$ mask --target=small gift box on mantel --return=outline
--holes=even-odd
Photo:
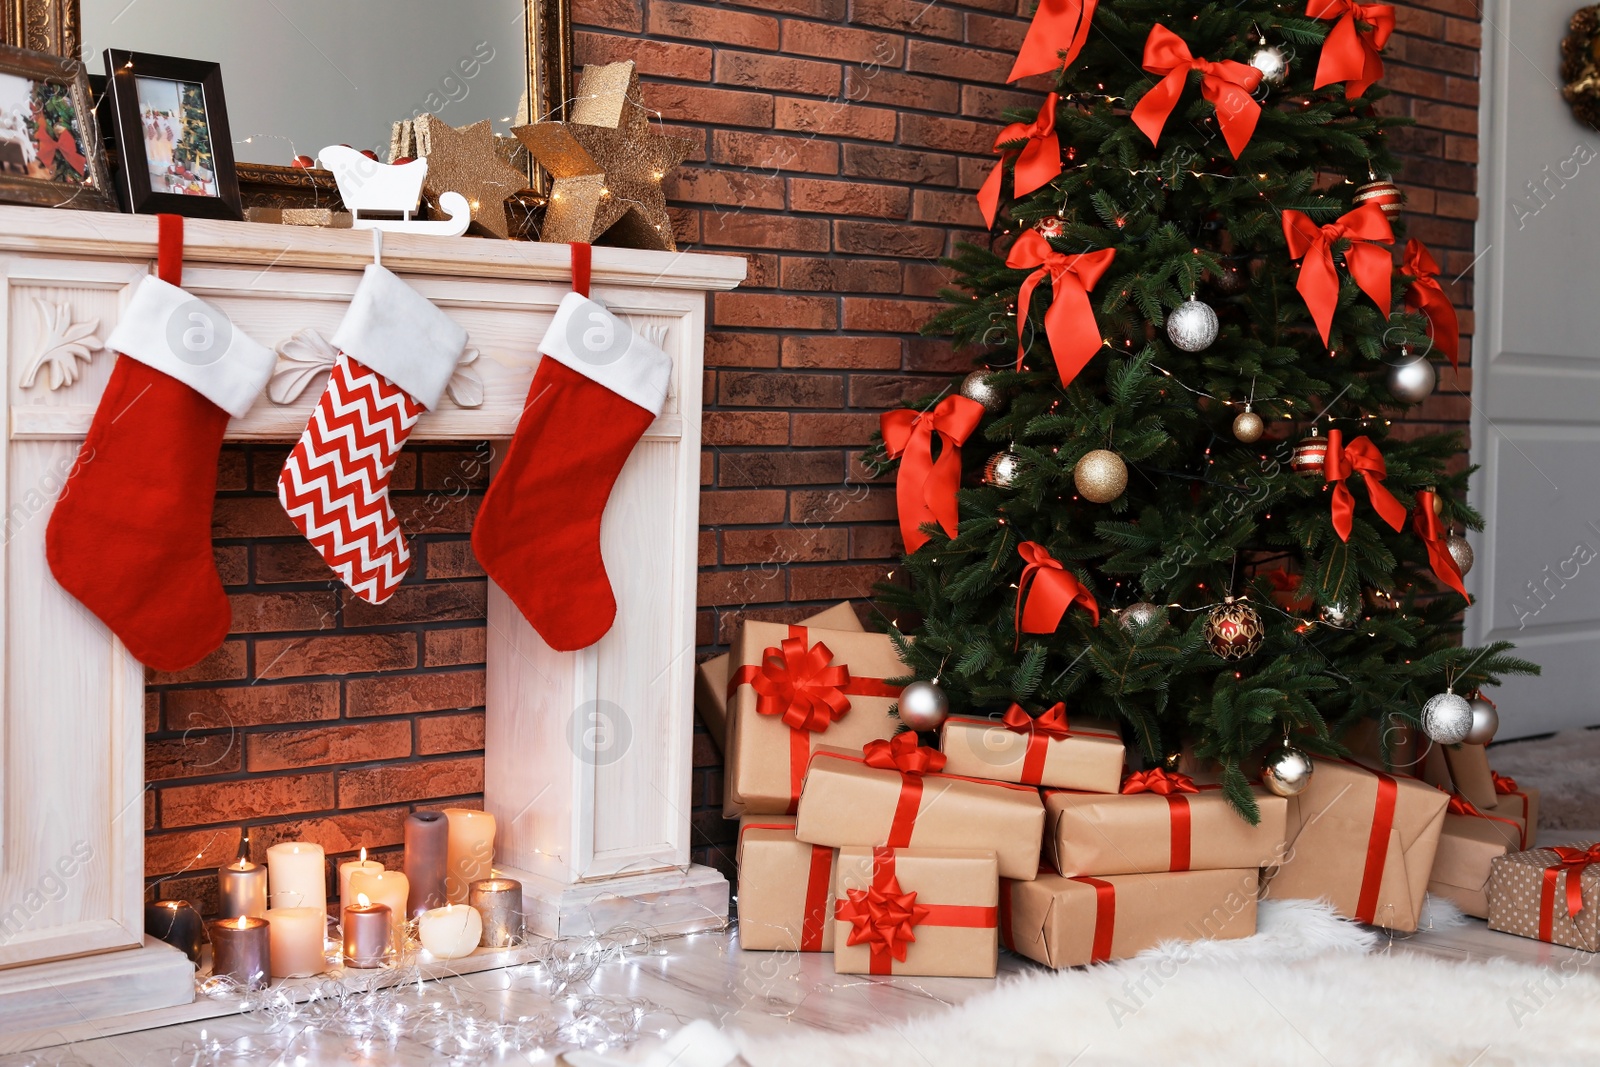
[[[834,961],[837,974],[905,975],[993,978],[998,968],[998,868],[993,851],[848,847],[839,850],[834,888]]]
[[[738,932],[740,949],[827,952],[833,951],[833,873],[836,851],[830,847],[800,843],[795,836],[795,818],[781,815],[744,815],[740,820],[737,856],[738,874]]]
[[[940,748],[946,756],[948,773],[1037,786],[1044,786],[1114,794],[1120,784],[1125,754],[1122,738],[1113,724],[1088,721],[1068,721],[1064,704],[1058,703],[1035,718],[1015,703],[998,719],[951,716],[942,725]]]
[[[1488,922],[1489,928],[1590,952],[1600,951],[1600,843],[1592,842],[1509,853],[1493,860],[1488,890]]]
[[[1465,914],[1483,918],[1488,916],[1487,889],[1493,862],[1507,853],[1521,851],[1526,847],[1523,824],[1517,819],[1494,811],[1483,813],[1462,796],[1451,796],[1428,884],[1428,892],[1452,900]]]

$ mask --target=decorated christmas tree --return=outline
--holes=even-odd
[[[1393,27],[1393,8],[1340,0],[1179,4],[1167,0],[1042,0],[1012,77],[1054,73],[1056,89],[1004,130],[996,146],[1000,159],[978,198],[992,233],[990,247],[963,246],[951,262],[963,285],[930,328],[978,352],[973,375],[883,420],[884,465],[895,468],[908,582],[881,591],[919,685],[902,699],[903,720],[914,698],[966,714],[997,714],[1015,703],[1034,716],[1062,702],[1068,716],[1116,720],[1137,762],[1218,764],[1229,799],[1251,819],[1257,810],[1246,781],[1264,765],[1267,785],[1294,792],[1306,753],[1341,756],[1356,725],[1375,721],[1386,755],[1405,723],[1442,742],[1460,741],[1474,725],[1467,697],[1504,674],[1536,671],[1501,642],[1481,649],[1459,646],[1470,547],[1458,534],[1482,523],[1467,501],[1459,435],[1402,433],[1394,420],[1435,388],[1436,361],[1457,365],[1458,323],[1426,247],[1404,238],[1404,209],[1384,135],[1403,121],[1382,114],[1382,48]]]

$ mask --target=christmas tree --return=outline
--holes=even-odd
[[[1425,247],[1405,240],[1402,204],[1384,134],[1402,121],[1380,114],[1382,47],[1393,27],[1393,8],[1334,0],[1177,4],[1168,0],[1042,0],[1012,78],[1055,71],[1057,88],[1001,134],[997,169],[978,197],[992,228],[992,247],[963,246],[951,262],[964,288],[929,328],[979,350],[979,368],[965,380],[883,420],[883,467],[895,468],[908,583],[880,589],[914,676],[938,682],[956,712],[993,715],[1015,702],[1034,715],[1061,701],[1070,715],[1118,721],[1135,765],[1191,758],[1220,765],[1227,795],[1247,818],[1256,814],[1246,778],[1287,744],[1332,757],[1358,722],[1376,721],[1387,754],[1401,723],[1420,727],[1425,702],[1452,689],[1459,696],[1536,667],[1509,654],[1510,644],[1460,648],[1465,543],[1449,531],[1482,524],[1466,501],[1459,435],[1398,436],[1390,421],[1433,389],[1433,355],[1456,362],[1457,324]],[[1462,701],[1452,697],[1430,712],[1429,736],[1460,741]]]

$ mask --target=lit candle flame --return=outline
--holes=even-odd
[[[367,849],[363,846],[360,851],[360,862],[364,865],[367,861]]]
[[[371,901],[365,893],[357,893],[357,905],[362,908],[366,908],[371,907]]]

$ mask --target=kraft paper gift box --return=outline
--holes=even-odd
[[[835,849],[798,842],[794,834],[794,816],[747,815],[740,819],[737,854],[739,941],[740,949],[827,952],[833,951],[833,873]]]
[[[1497,807],[1498,801],[1485,745],[1460,744],[1440,746],[1455,793],[1459,794],[1480,810],[1489,810]]]
[[[1288,847],[1282,864],[1268,871],[1264,895],[1273,898],[1326,899],[1345,917],[1407,933],[1416,929],[1449,798],[1447,794],[1417,779],[1378,772],[1351,761],[1317,759],[1307,789],[1289,801],[1287,824]]]
[[[801,841],[835,847],[990,849],[996,852],[1000,876],[1029,880],[1038,874],[1045,811],[1036,788],[936,773],[944,764],[940,752],[916,745],[916,735],[907,731],[890,742],[874,741],[858,752],[823,746],[812,758],[798,811],[797,835]]]
[[[1258,786],[1251,789],[1261,814],[1259,824],[1252,825],[1235,812],[1217,785],[1196,785],[1187,776],[1158,769],[1129,776],[1126,788],[1137,791],[1110,795],[1063,791],[1045,791],[1046,818],[1045,847],[1048,864],[1061,876],[1112,875],[1176,871],[1254,868],[1274,865],[1282,859],[1285,844],[1288,801]]]
[[[1451,900],[1466,914],[1482,918],[1488,918],[1487,888],[1493,862],[1507,853],[1521,851],[1525,844],[1521,821],[1495,811],[1482,812],[1459,797],[1453,797],[1446,815],[1427,889],[1432,894]]]
[[[731,653],[725,653],[706,660],[697,666],[694,699],[695,708],[719,752],[726,752],[728,681],[731,671]],[[850,602],[842,602],[818,614],[801,621],[801,626],[852,632],[865,632]]]
[[[996,855],[991,851],[846,847],[839,850],[834,885],[834,965],[838,974],[904,975],[993,978],[997,972],[999,883]]]
[[[1586,843],[1509,853],[1493,861],[1488,893],[1488,928],[1591,952],[1600,951],[1600,844]]]
[[[941,728],[940,748],[947,758],[946,773],[1015,783],[1107,793],[1117,792],[1121,782],[1125,751],[1121,736],[1113,724],[1083,720],[1069,721],[1060,703],[1035,718],[1015,704],[999,719],[949,716]]]
[[[893,737],[900,725],[891,712],[900,690],[884,680],[908,673],[888,635],[812,628],[806,626],[746,621],[732,653],[725,780],[724,817],[746,813],[794,814],[810,754],[822,744],[857,750],[868,741]]]
[[[1522,787],[1512,778],[1492,773],[1492,778],[1498,799],[1494,814],[1518,819],[1524,827],[1525,848],[1532,848],[1537,844],[1540,791],[1535,787]]]
[[[1127,958],[1165,941],[1225,940],[1252,936],[1256,931],[1258,871],[1253,868],[1245,870],[1220,870],[1070,878],[1047,872],[1030,882],[1001,881],[1001,938],[1006,948],[1056,969]]]

